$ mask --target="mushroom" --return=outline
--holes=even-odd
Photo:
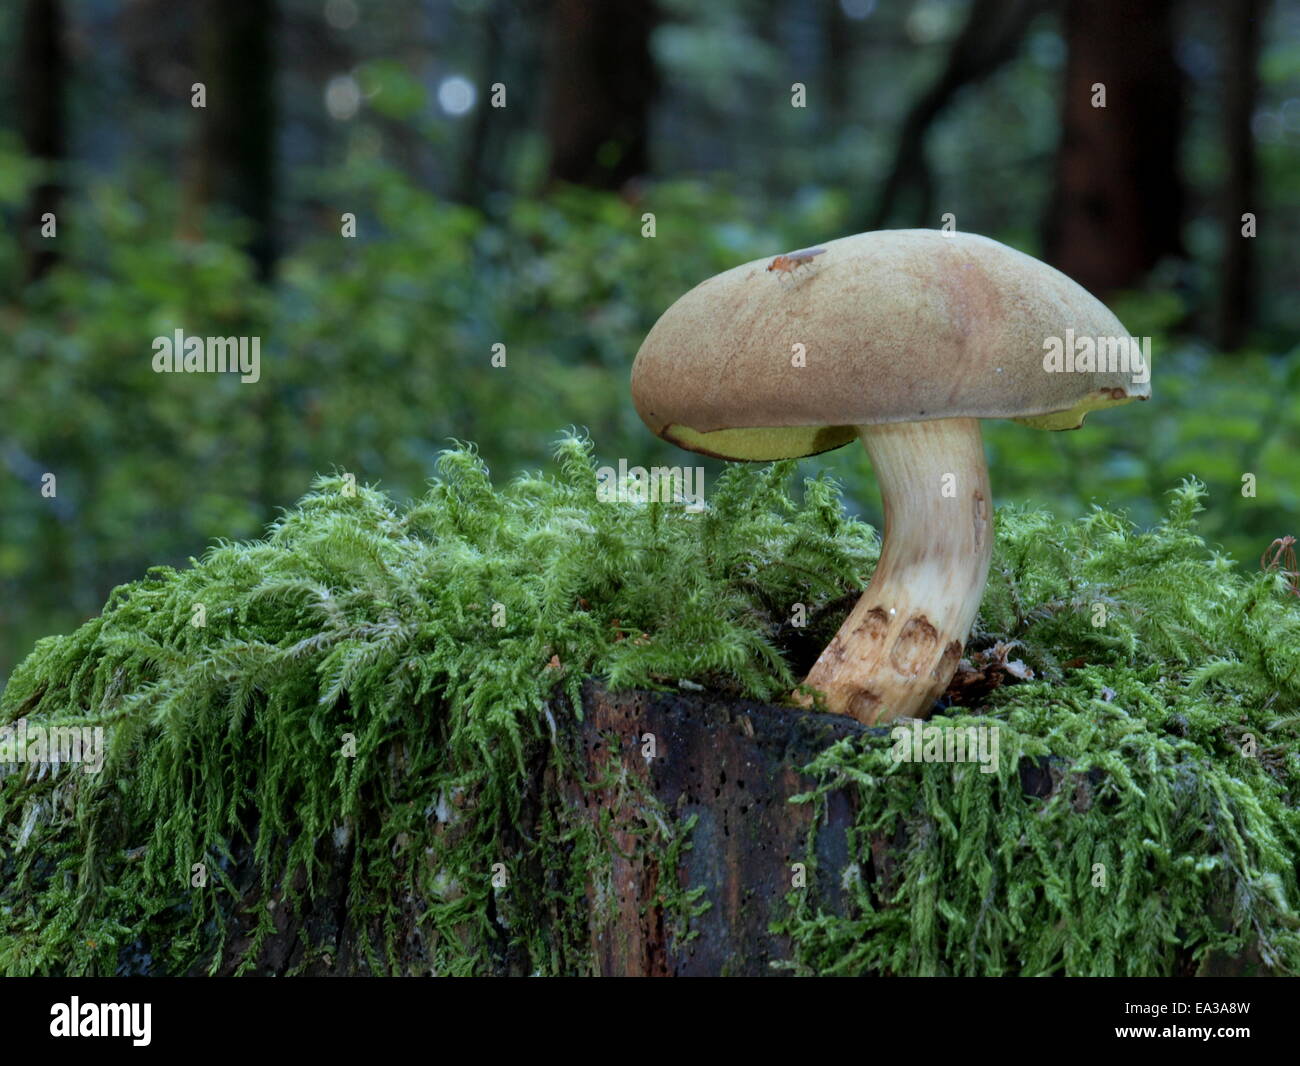
[[[1149,369],[1117,318],[1082,287],[1042,262],[982,236],[925,230],[868,232],[825,243],[823,252],[779,282],[766,259],[735,267],[699,284],[664,312],[641,345],[632,370],[632,396],[640,417],[657,436],[693,451],[729,460],[763,461],[816,455],[861,438],[880,483],[886,532],[877,568],[864,594],[792,698],[808,707],[807,689],[822,692],[827,709],[872,724],[927,715],[957,668],[985,588],[992,549],[991,496],[978,419],[1003,417],[1046,431],[1079,428],[1088,411],[1150,397]]]

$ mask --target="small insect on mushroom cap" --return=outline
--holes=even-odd
[[[769,272],[776,271],[791,272],[800,266],[809,264],[815,256],[825,253],[826,249],[821,247],[816,247],[796,251],[776,256],[766,269]]]

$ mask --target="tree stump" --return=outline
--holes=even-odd
[[[591,945],[600,975],[762,975],[772,973],[771,963],[791,957],[787,940],[768,931],[792,888],[795,863],[805,861],[813,808],[788,802],[816,785],[800,769],[833,742],[868,730],[848,717],[701,694],[610,692],[589,681],[584,688],[583,721],[573,723],[579,762],[589,782],[605,782],[590,791],[574,781],[566,786],[568,802],[594,820],[610,819],[615,827],[611,907],[598,905],[599,887],[592,884]],[[828,911],[840,910],[839,872],[850,862],[847,834],[856,814],[848,792],[832,792],[827,798],[826,818],[815,839],[816,863],[827,876],[809,880],[808,889]],[[623,774],[644,786],[679,826],[696,818],[676,870],[663,870],[629,827],[644,824],[646,813],[628,809],[637,793],[619,784]],[[676,889],[704,888],[699,902],[710,906],[690,922],[695,938],[676,936],[658,891],[664,878],[674,879]]]
[[[536,973],[539,961],[510,941],[511,920],[521,917],[562,940],[575,954],[549,959],[562,972],[595,972],[603,976],[756,976],[784,973],[779,964],[793,958],[792,944],[771,925],[791,913],[790,899],[802,898],[815,910],[846,916],[850,906],[843,875],[853,866],[878,900],[893,897],[909,842],[905,830],[856,837],[857,790],[851,786],[825,792],[814,832],[815,804],[789,802],[819,784],[801,770],[839,739],[864,736],[889,737],[890,727],[866,727],[850,718],[700,692],[609,691],[590,679],[582,687],[581,721],[574,707],[556,715],[554,741],[530,746],[530,772],[518,824],[518,855],[531,857],[512,868],[512,886],[489,924],[500,935],[490,972],[503,976]],[[351,850],[334,855],[328,876],[300,907],[288,907],[283,885],[268,903],[262,899],[260,875],[245,844],[231,877],[242,895],[217,973],[234,974],[254,940],[258,916],[270,907],[275,929],[258,941],[252,973],[341,975],[373,973],[364,944],[383,930],[358,925],[348,906]],[[588,829],[598,851],[574,899],[561,873],[523,843],[536,838],[544,810],[566,827]],[[1047,800],[1071,774],[1068,760],[1052,754],[1020,760],[1020,787],[1027,798]],[[401,973],[434,973],[428,942],[419,932],[423,900],[411,897],[399,923],[403,937]],[[1174,971],[1189,976],[1262,972],[1259,955],[1252,947],[1236,959],[1218,953],[1197,967],[1189,960]],[[1102,771],[1094,769],[1081,777],[1092,788],[1101,784]],[[809,875],[793,897],[799,862]],[[294,884],[300,897],[307,887],[300,877]],[[464,935],[485,936],[478,924]]]

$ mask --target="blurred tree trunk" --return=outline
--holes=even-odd
[[[199,111],[200,133],[191,176],[190,203],[192,229],[201,229],[197,222],[206,206],[214,202],[223,203],[252,223],[253,233],[247,247],[262,280],[269,280],[274,272],[277,249],[274,226],[276,101],[275,96],[276,0],[200,0],[197,48],[199,79],[206,87],[206,108]]]
[[[826,59],[825,84],[832,135],[840,129],[850,112],[852,57],[855,25],[845,13],[839,0],[831,4],[824,23],[824,44]]]
[[[485,189],[487,145],[494,117],[503,116],[501,110],[491,107],[490,92],[483,94],[476,109],[466,148],[461,162],[456,189],[456,200],[474,206],[481,206],[487,189]],[[504,54],[504,45],[501,27],[508,17],[501,0],[491,0],[481,14],[481,30],[484,36],[480,68],[480,82],[488,86],[502,78],[501,64]]]
[[[1063,25],[1067,47],[1061,144],[1057,160],[1056,184],[1045,227],[1047,260],[1094,293],[1104,293],[1136,284],[1163,256],[1183,254],[1180,229],[1184,197],[1178,159],[1182,125],[1181,79],[1174,52],[1174,0],[1067,0]],[[1106,107],[1093,106],[1096,85],[1104,86]]]
[[[221,203],[252,224],[252,234],[245,247],[262,282],[272,281],[278,251],[274,223],[276,180],[275,158],[277,114],[275,90],[277,0],[200,0],[196,46],[199,79],[206,87],[206,108],[199,111],[200,124],[190,192],[190,229],[202,233],[202,217],[209,204]],[[255,496],[268,519],[281,503],[285,445],[282,424],[286,402],[283,388],[264,378],[252,402],[262,429]]]
[[[588,0],[554,0],[551,9],[545,69],[546,99],[544,127],[550,150],[549,179],[614,189],[648,170],[648,126],[650,105],[657,89],[657,78],[648,43],[658,17],[654,0],[623,0],[618,4]]]
[[[1221,206],[1221,224],[1223,245],[1216,340],[1220,348],[1230,351],[1242,345],[1253,318],[1253,262],[1254,238],[1242,235],[1242,214],[1258,215],[1256,196],[1256,154],[1251,122],[1258,93],[1258,63],[1262,23],[1267,9],[1267,0],[1220,0],[1224,23],[1224,84],[1223,139],[1228,168]]]
[[[59,0],[26,0],[22,14],[21,34],[16,67],[20,130],[24,146],[28,154],[52,169],[58,166],[65,156],[65,91],[66,57],[63,38],[64,16]],[[31,191],[21,229],[28,281],[40,279],[58,259],[55,239],[41,237],[42,216],[57,212],[62,192],[58,176],[48,173]]]
[[[67,67],[64,43],[64,14],[60,0],[27,0],[22,9],[21,35],[16,63],[18,122],[25,152],[50,170],[31,188],[20,226],[20,244],[24,253],[24,272],[28,282],[41,279],[58,262],[57,239],[42,237],[43,215],[57,214],[63,193],[57,169],[66,156],[65,96]],[[63,497],[38,497],[39,519],[37,539],[41,546],[41,577],[39,593],[32,597],[48,607],[83,600],[86,592],[75,580],[72,509],[67,500],[71,486],[65,470],[80,449],[76,440],[55,442],[42,434],[40,439],[5,442],[6,464],[27,483],[28,491],[39,495],[45,474],[54,473],[62,482]],[[32,448],[37,458],[29,457],[23,446]]]
[[[863,229],[881,229],[889,222],[905,189],[914,191],[914,200],[904,215],[909,224],[937,226],[939,220],[933,216],[934,179],[924,150],[929,128],[963,89],[989,76],[1015,56],[1030,22],[1051,5],[1051,0],[973,0],[965,24],[952,45],[940,75],[908,110],[898,137],[893,161],[873,214]]]

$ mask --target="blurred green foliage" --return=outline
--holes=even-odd
[[[497,477],[541,464],[559,429],[584,427],[604,462],[700,461],[649,436],[630,404],[627,375],[640,342],[660,312],[696,282],[733,264],[844,233],[853,205],[840,193],[811,191],[776,212],[723,181],[650,184],[622,196],[563,187],[540,198],[500,198],[482,212],[432,196],[362,145],[342,168],[314,177],[318,213],[270,288],[258,284],[236,244],[238,221],[208,226],[205,241],[186,241],[176,183],[158,174],[85,182],[60,242],[66,258],[41,284],[20,286],[20,257],[12,235],[0,236],[0,282],[17,296],[0,310],[6,357],[0,359],[0,523],[0,678],[39,636],[69,628],[96,613],[109,589],[156,564],[177,564],[216,540],[254,538],[316,473],[344,470],[403,499],[420,494],[436,453],[451,439],[473,440]],[[1300,350],[1223,359],[1169,334],[1185,308],[1171,290],[1128,296],[1117,309],[1131,332],[1154,336],[1153,400],[1097,414],[1077,433],[1047,434],[990,422],[986,436],[996,499],[1033,501],[1073,515],[1094,502],[1127,509],[1140,524],[1154,519],[1167,486],[1193,474],[1211,490],[1203,531],[1252,567],[1273,538],[1296,530],[1300,487],[1292,462],[1300,436]],[[151,341],[178,328],[191,336],[260,336],[261,381],[243,385],[235,376],[154,374]],[[850,507],[879,523],[878,503],[865,454],[853,446],[804,464],[804,475],[828,468],[842,477]],[[8,142],[0,142],[0,209],[13,210],[37,175]],[[342,238],[340,214],[357,212],[357,238]],[[1242,474],[1256,474],[1257,497],[1241,496]],[[40,495],[45,472],[57,476],[57,498]],[[496,344],[506,345],[506,367],[491,366]],[[655,237],[642,236],[644,213],[655,214]],[[720,468],[706,460],[711,484]]]

